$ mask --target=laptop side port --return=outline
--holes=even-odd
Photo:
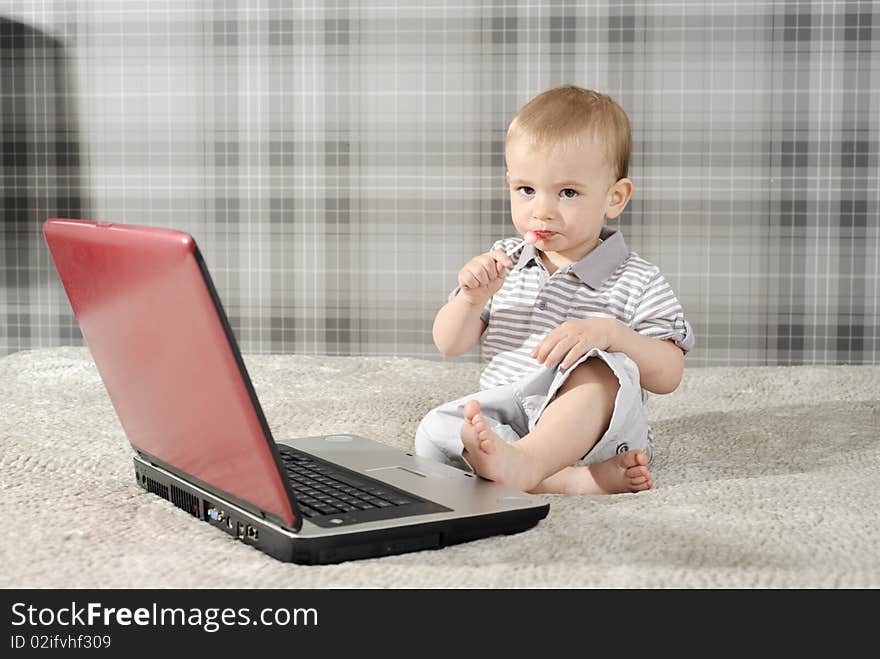
[[[215,522],[220,523],[226,523],[227,527],[231,527],[230,521],[224,510],[216,508],[216,507],[206,504],[206,509],[205,513],[206,517]]]
[[[238,539],[244,541],[257,542],[259,533],[258,528],[252,525],[235,520],[232,516],[212,502],[205,501],[204,504],[205,519],[221,529],[225,527],[229,533]]]

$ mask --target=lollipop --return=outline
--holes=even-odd
[[[537,234],[533,231],[530,230],[525,233],[523,237],[525,241],[530,244],[534,244],[537,242],[538,238]]]

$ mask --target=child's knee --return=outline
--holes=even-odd
[[[439,461],[448,461],[448,445],[450,441],[450,421],[448,413],[443,411],[441,407],[433,409],[424,416],[416,429],[414,447],[416,455]]]
[[[609,396],[615,396],[620,387],[620,382],[611,367],[598,357],[591,357],[574,367],[572,371],[560,388],[559,395],[577,386],[587,384],[599,385]]]
[[[434,445],[433,435],[428,430],[431,422],[430,417],[436,410],[432,410],[422,418],[416,430],[414,443],[415,453],[422,456],[429,457],[426,453],[431,452]]]

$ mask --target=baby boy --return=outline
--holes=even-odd
[[[648,392],[672,393],[681,381],[686,353],[693,347],[694,335],[672,290],[656,266],[628,249],[620,232],[605,228],[605,221],[620,216],[631,197],[634,183],[627,178],[631,144],[630,124],[624,111],[608,96],[574,86],[563,86],[540,93],[522,108],[509,124],[505,150],[513,225],[519,236],[496,241],[489,251],[470,260],[458,272],[458,286],[434,318],[433,341],[444,356],[460,356],[481,340],[488,362],[480,378],[481,391],[435,408],[424,417],[416,431],[416,454],[446,462],[525,491],[557,493],[614,493],[647,490],[653,485],[649,469],[654,440],[642,409]]]

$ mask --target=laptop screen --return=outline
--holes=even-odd
[[[134,448],[172,469],[271,516],[290,528],[300,527],[289,486],[281,477],[275,446],[225,316],[193,238],[185,233],[164,229],[51,218],[43,226],[44,235],[73,310],[126,435]]]

